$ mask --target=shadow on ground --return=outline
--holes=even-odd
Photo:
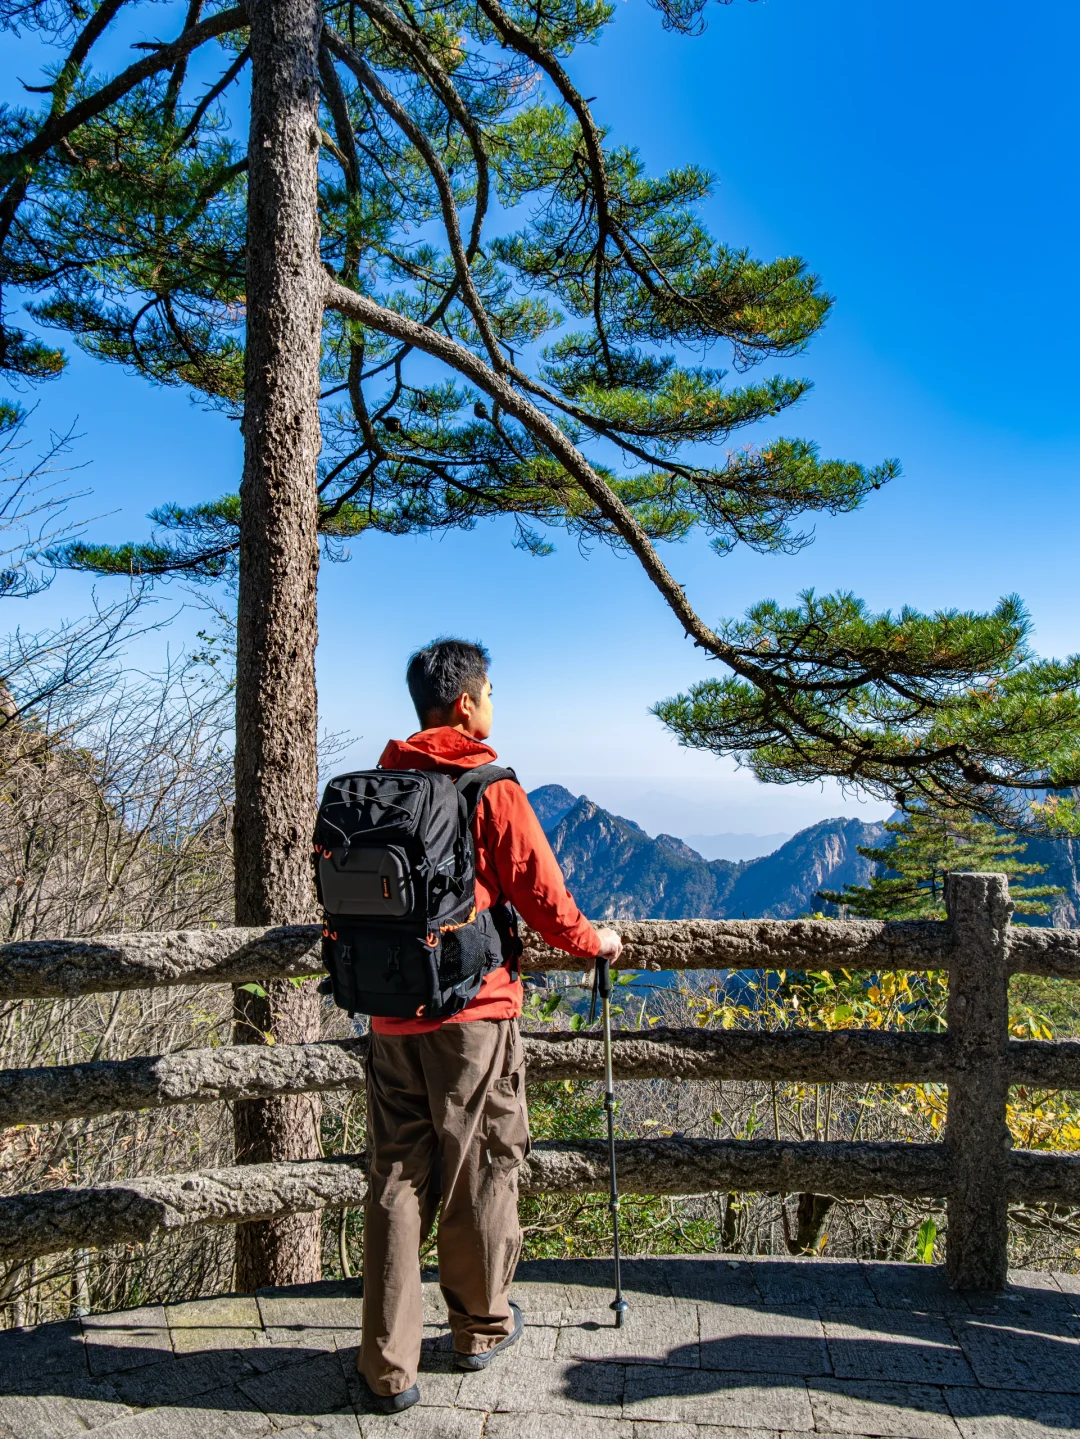
[[[528,1321],[524,1341],[487,1370],[465,1376],[454,1370],[436,1285],[425,1283],[426,1326],[421,1379],[425,1408],[408,1421],[412,1432],[464,1439],[503,1434],[498,1415],[521,1415],[521,1433],[563,1435],[573,1414],[583,1416],[579,1435],[637,1439],[641,1425],[669,1422],[784,1432],[896,1436],[900,1439],[1030,1439],[1080,1430],[1080,1279],[1023,1274],[1005,1295],[956,1295],[936,1269],[907,1265],[710,1257],[629,1261],[624,1268],[630,1312],[624,1329],[614,1330],[609,1309],[611,1270],[603,1261],[542,1261],[521,1265],[516,1289]],[[105,1439],[223,1439],[279,1432],[363,1435],[385,1431],[366,1418],[353,1368],[361,1314],[358,1285],[331,1283],[160,1306],[0,1334],[0,1435],[12,1439],[57,1439],[93,1431]]]

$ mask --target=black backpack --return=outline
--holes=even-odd
[[[517,780],[514,771],[488,764],[466,772],[456,781],[437,771],[376,769],[337,776],[326,785],[314,833],[316,884],[324,913],[323,958],[335,1004],[352,1014],[443,1019],[459,1011],[475,996],[486,973],[509,960],[514,977],[521,950],[513,908],[503,902],[477,915],[474,900],[475,859],[472,826],[479,801],[486,787],[499,779]]]

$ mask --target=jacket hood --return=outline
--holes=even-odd
[[[417,732],[404,741],[392,740],[387,744],[379,760],[380,767],[388,769],[455,769],[463,771],[498,761],[497,753],[488,744],[464,734],[448,725]]]

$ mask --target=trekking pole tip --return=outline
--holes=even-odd
[[[629,1307],[627,1302],[620,1297],[611,1303],[610,1308],[615,1314],[615,1327],[620,1329],[623,1325],[624,1317]]]

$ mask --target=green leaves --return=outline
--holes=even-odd
[[[1007,873],[1012,881],[1043,873],[1045,866],[1020,860],[1027,846],[990,822],[967,813],[924,803],[906,814],[884,824],[893,842],[876,847],[860,847],[859,852],[877,865],[877,872],[866,886],[847,885],[842,892],[822,891],[817,898],[848,908],[855,916],[884,919],[945,918],[944,879],[949,870]],[[1009,883],[1015,913],[1045,915],[1051,911],[1045,900],[1061,891],[1053,886]]]
[[[1069,809],[1033,810],[1028,791],[1080,783],[1080,656],[1063,662],[1036,659],[1029,646],[1030,621],[1017,597],[1005,597],[990,615],[949,611],[926,615],[910,609],[875,615],[849,593],[819,597],[807,591],[797,607],[782,608],[769,600],[750,609],[745,620],[723,624],[720,631],[739,676],[703,681],[654,709],[683,744],[735,756],[766,782],[800,782],[829,775],[876,796],[904,804],[929,799],[1006,824],[1039,830],[1071,822]]]
[[[150,513],[155,525],[155,538],[148,543],[111,546],[79,541],[55,547],[47,554],[51,562],[59,566],[101,574],[164,577],[177,574],[196,580],[217,580],[234,572],[239,538],[239,496],[227,496],[218,501],[187,507],[168,504]]]
[[[933,1264],[935,1255],[935,1245],[938,1234],[936,1222],[932,1217],[928,1217],[921,1225],[917,1233],[915,1241],[915,1262],[922,1264]]]

